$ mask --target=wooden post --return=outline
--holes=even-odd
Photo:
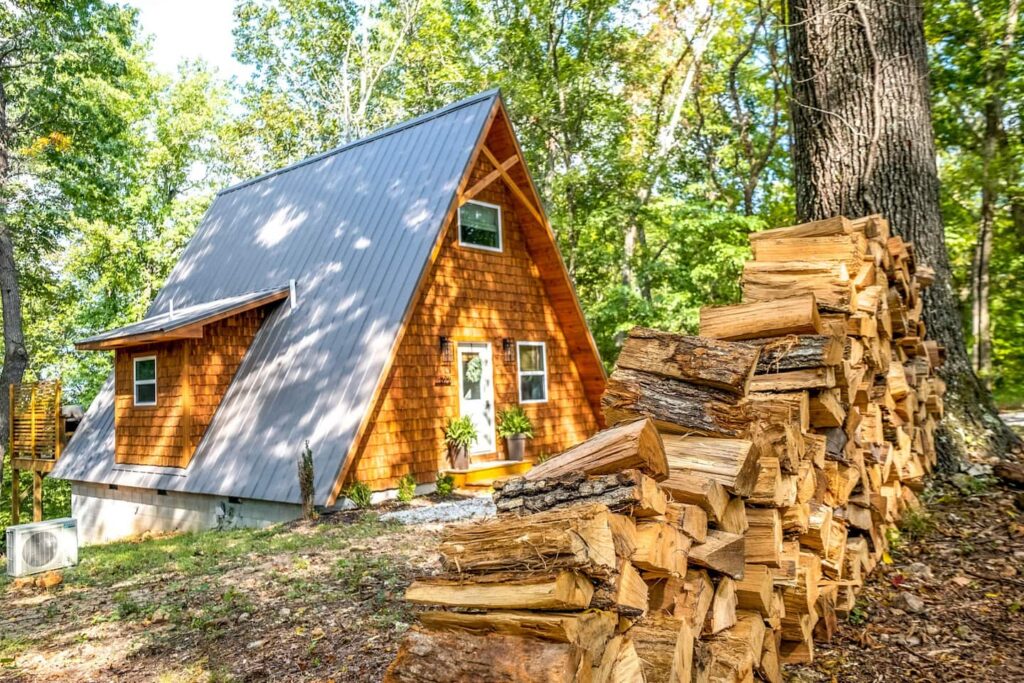
[[[54,456],[54,460],[59,459],[62,450],[64,435],[64,425],[61,414],[61,384],[57,380],[55,391],[55,417],[54,433],[55,437]]]
[[[29,410],[30,428],[30,457],[34,459],[37,457],[36,448],[36,426],[37,424],[35,412],[36,406],[36,387],[34,384],[31,389]]]
[[[190,382],[190,369],[191,345],[190,340],[184,340],[183,345],[181,377],[182,412],[181,425],[181,446],[180,465],[183,467],[187,466],[192,454],[191,449],[192,401],[192,396]]]
[[[12,382],[9,386],[9,409],[8,413],[9,417],[9,433],[8,456],[12,458],[14,457],[14,427],[15,421],[14,417],[15,413],[15,386]]]
[[[11,482],[12,498],[11,519],[12,525],[18,525],[20,522],[20,508],[21,504],[20,483],[20,470],[12,468],[12,478]]]
[[[42,496],[43,473],[37,471],[33,471],[33,521],[36,522],[42,521],[43,517]]]

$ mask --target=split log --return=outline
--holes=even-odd
[[[523,476],[529,481],[559,476],[570,472],[581,471],[589,475],[612,474],[628,469],[636,469],[658,481],[663,480],[667,475],[668,468],[661,438],[653,422],[648,419],[639,419],[604,430],[583,442],[544,462],[537,465]]]
[[[716,388],[739,395],[744,395],[748,384],[758,363],[759,349],[751,344],[719,341],[703,337],[687,336],[635,326],[630,332],[623,345],[616,362],[616,367],[638,371]]]
[[[670,468],[670,477],[659,485],[674,501],[683,503],[697,505],[707,513],[710,522],[716,523],[720,521],[728,503],[729,495],[721,484],[703,475],[690,474],[684,470],[675,470]]]
[[[746,533],[749,527],[744,501],[740,498],[731,498],[721,519],[718,524],[718,529],[730,533],[742,535]]]
[[[746,564],[742,578],[735,581],[738,609],[755,611],[767,618],[773,613],[773,607],[774,587],[772,574],[768,566],[757,564]]]
[[[618,368],[610,376],[602,400],[604,413],[609,425],[645,415],[655,420],[660,431],[671,433],[696,433],[710,436],[739,437],[749,421],[746,399],[716,388],[693,384],[633,370]]]
[[[850,276],[850,268],[847,264],[822,261],[806,261],[764,262],[748,261],[744,265],[741,283],[743,302],[771,301],[805,295],[814,295],[818,306],[823,310],[853,312],[855,305],[856,291]]]
[[[766,633],[765,626],[759,615],[741,610],[737,615],[736,624],[707,641],[710,657],[708,674],[710,683],[734,683],[738,681],[752,680],[753,670],[759,663],[765,639],[772,636]]]
[[[668,575],[653,573],[648,573],[643,576],[648,588],[648,609],[652,613],[674,614],[678,597],[684,592],[685,576]]]
[[[720,307],[703,307],[700,312],[700,336],[717,339],[738,341],[795,334],[825,334],[813,294],[793,298]]]
[[[644,616],[649,608],[649,595],[647,583],[643,579],[641,575],[628,559],[622,558],[619,562],[618,573],[610,583],[602,584],[597,586],[591,605],[599,609],[610,610],[624,617],[631,618],[638,618]]]
[[[766,374],[808,368],[839,365],[843,359],[843,346],[839,338],[829,335],[789,335],[782,337],[749,340],[749,344],[761,346],[761,352],[755,372],[757,374]]]
[[[643,673],[642,664],[634,646],[632,639],[624,636],[616,636],[609,643],[599,664],[592,669],[591,683],[635,683],[643,681]]]
[[[703,635],[713,635],[733,626],[736,622],[737,600],[735,592],[735,581],[731,578],[727,576],[721,578],[716,586],[710,609],[705,621]]]
[[[750,494],[757,479],[758,465],[758,456],[752,440],[716,438],[702,436],[666,434],[663,438],[669,468],[704,475],[716,481],[736,495],[745,496]]]
[[[648,683],[691,683],[694,645],[694,635],[686,621],[662,616],[651,616],[636,623],[628,631],[643,666],[644,680]]]
[[[841,216],[804,223],[798,225],[775,228],[749,233],[748,238],[751,244],[761,241],[774,239],[814,237],[850,234],[854,232],[863,232],[870,237],[877,234],[877,225],[866,218],[862,219],[848,219]]]
[[[590,663],[583,650],[573,644],[552,642],[518,636],[493,633],[481,635],[444,631],[430,631],[414,628],[408,632],[401,645],[397,656],[383,678],[386,683],[450,683],[454,681],[482,681],[530,683],[571,682],[590,679]]]
[[[773,634],[767,634],[763,641],[760,663],[756,669],[761,678],[768,683],[782,683],[783,679],[779,656],[778,641]]]
[[[810,411],[811,425],[816,428],[823,428],[840,427],[845,423],[846,411],[843,407],[840,394],[836,388],[817,392],[810,400]]]
[[[637,547],[631,558],[633,564],[644,570],[670,574],[685,575],[687,566],[687,556],[693,540],[679,532],[678,528],[666,522],[654,520],[640,520],[637,524]]]
[[[745,556],[744,551],[745,545],[744,536],[716,530],[709,530],[707,539],[704,543],[693,545],[690,549],[689,560],[691,564],[709,569],[735,578],[742,577],[745,563]]]
[[[533,480],[522,477],[514,477],[495,482],[494,502],[499,513],[528,514],[585,503],[601,504],[616,512],[626,512],[633,516],[641,517],[663,515],[668,501],[653,479],[635,470],[626,470],[619,473],[589,477],[581,472],[574,472],[557,477]]]
[[[585,504],[537,513],[521,518],[506,518],[449,527],[439,548],[443,568],[449,572],[484,573],[498,571],[519,571],[565,569],[576,569],[590,576],[603,579],[615,573],[617,565],[610,513],[605,505]]]
[[[514,573],[502,573],[477,576],[464,574],[457,577],[441,576],[418,579],[409,586],[404,596],[407,601],[419,604],[452,607],[463,607],[479,609],[578,610],[589,608],[594,592],[594,585],[585,577],[575,572],[564,571],[551,575],[525,575]]]
[[[763,238],[752,242],[755,262],[782,262],[803,260],[808,261],[824,261],[844,263],[848,266],[850,273],[855,273],[858,269],[868,251],[868,242],[864,235],[859,233],[850,234],[793,238]]]
[[[782,517],[778,509],[751,507],[747,509],[748,529],[745,535],[745,558],[747,563],[763,564],[773,567],[778,567],[781,560],[783,537]]]
[[[675,617],[685,619],[695,633],[701,633],[714,597],[715,587],[707,571],[694,569],[688,569],[683,586],[683,592],[676,598]]]
[[[575,613],[547,613],[512,611],[495,611],[484,613],[472,613],[445,611],[429,611],[420,613],[417,618],[425,628],[436,631],[447,630],[457,630],[477,635],[492,633],[537,638],[548,641],[572,644],[588,652],[592,661],[599,661],[608,640],[614,635],[618,622],[618,616],[613,612],[593,610]]]
[[[695,542],[701,543],[705,541],[708,528],[708,517],[705,511],[696,505],[673,502],[669,502],[666,509],[665,520],[680,530],[688,537]]]
[[[827,389],[835,387],[837,374],[834,367],[829,366],[814,368],[806,368],[775,373],[755,375],[750,385],[750,392],[784,392],[808,389]]]

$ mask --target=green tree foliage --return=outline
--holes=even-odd
[[[1019,0],[946,0],[928,5],[927,27],[933,58],[934,113],[943,187],[943,206],[948,245],[955,270],[955,285],[961,296],[966,331],[977,356],[984,329],[973,323],[978,317],[978,297],[987,295],[992,362],[979,367],[1001,403],[1024,404],[1024,250],[1024,120],[1021,104],[1024,93],[1024,39]],[[987,292],[979,292],[978,255],[988,230],[991,257],[985,264],[991,284]]]
[[[247,0],[237,8],[236,48],[238,57],[255,68],[256,79],[242,90],[246,110],[238,130],[257,139],[251,172],[289,162],[486,87],[502,87],[528,160],[606,361],[613,362],[622,332],[639,323],[693,330],[699,305],[734,301],[738,296],[737,276],[746,251],[746,233],[786,213],[783,81],[779,28],[758,3],[660,2],[642,6],[619,0],[400,0],[357,5],[343,0]]]

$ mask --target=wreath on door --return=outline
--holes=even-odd
[[[465,366],[465,378],[470,382],[479,382],[482,376],[482,360],[480,356],[474,356],[468,360]]]

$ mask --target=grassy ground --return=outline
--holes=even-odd
[[[413,530],[381,523],[375,513],[362,512],[265,530],[242,530],[181,535],[84,549],[78,566],[66,572],[64,583],[53,589],[16,589],[6,577],[0,579],[5,608],[0,613],[0,680],[21,681],[341,681],[378,680],[412,614],[400,598],[410,578],[432,562],[435,534],[420,527]]]

